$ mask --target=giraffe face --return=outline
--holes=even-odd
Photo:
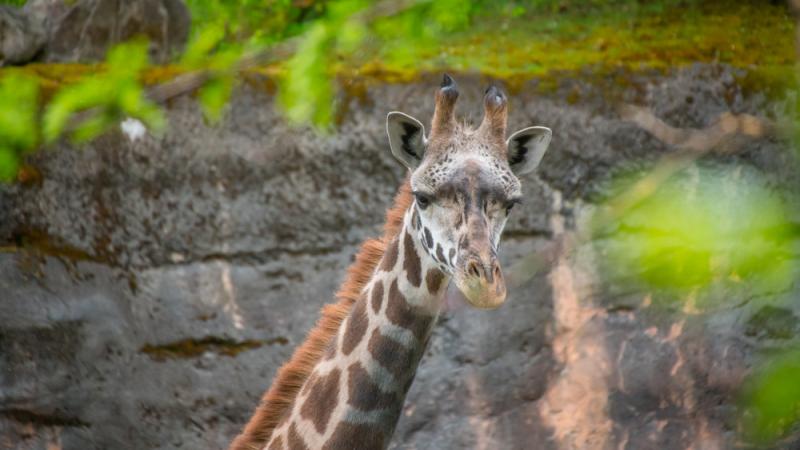
[[[415,228],[426,251],[439,263],[442,270],[452,276],[455,283],[472,305],[483,308],[498,307],[505,300],[506,290],[501,268],[497,258],[497,247],[508,216],[513,206],[521,200],[520,182],[504,162],[490,156],[482,145],[459,147],[456,143],[435,158],[431,158],[412,173],[411,184],[415,199],[414,206],[418,220]]]
[[[437,96],[437,108],[430,137],[426,137],[421,123],[403,113],[390,113],[386,123],[393,154],[411,170],[411,187],[415,197],[412,214],[412,226],[424,248],[437,263],[442,271],[452,276],[453,281],[471,305],[480,308],[496,308],[504,302],[506,294],[505,282],[497,256],[497,249],[503,229],[514,205],[522,200],[521,184],[517,175],[533,170],[539,163],[550,141],[550,130],[543,127],[531,127],[514,134],[505,141],[505,96],[493,87],[487,90],[485,101],[488,119],[477,129],[473,130],[436,116],[449,106],[450,113],[458,93],[448,76]]]

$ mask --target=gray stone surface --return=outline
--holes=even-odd
[[[7,5],[0,5],[0,66],[23,64],[33,59],[40,51],[45,43],[46,37],[45,31],[39,22],[31,19],[17,8]]]
[[[364,98],[342,98],[350,110],[333,136],[288,127],[275,112],[271,94],[247,86],[237,94],[222,124],[209,128],[191,97],[179,99],[170,106],[171,127],[165,136],[132,141],[115,131],[78,151],[63,145],[31,160],[43,176],[25,185],[0,186],[0,448],[129,449],[224,448],[245,422],[276,371],[315,321],[319,307],[330,300],[362,238],[377,234],[403,170],[389,155],[383,123],[387,111],[399,109],[426,121],[430,118],[435,80],[403,85],[370,85]],[[732,291],[719,294],[732,298],[709,311],[686,311],[683,302],[652,304],[653,293],[601,275],[605,261],[594,245],[584,244],[569,255],[561,255],[509,294],[508,303],[492,313],[455,307],[444,314],[413,384],[392,449],[621,449],[750,448],[737,434],[742,425],[737,398],[742,382],[765,351],[798,343],[797,329],[785,316],[800,314],[796,289],[753,298]],[[512,97],[510,129],[541,123],[554,129],[554,138],[539,175],[525,177],[526,204],[514,212],[501,250],[506,266],[546,247],[588,213],[611,171],[646,166],[669,149],[642,131],[618,119],[612,100],[638,101],[675,125],[701,127],[728,110],[775,117],[784,106],[759,94],[743,92],[730,68],[698,66],[663,75],[632,77],[633,88],[565,80],[556,91],[537,95],[533,81]],[[746,141],[741,153],[712,161],[748,165],[778,181],[794,179],[785,142],[774,138]],[[463,78],[459,112],[475,120],[480,114],[481,83]],[[796,448],[800,440],[790,438],[777,448]],[[578,90],[577,102],[561,100]]]
[[[190,26],[190,17],[188,9],[182,0],[29,0],[23,9],[30,20],[39,24],[46,32],[46,42],[42,57],[44,61],[65,62],[91,62],[104,59],[106,52],[111,46],[135,37],[143,37],[148,40],[151,59],[156,62],[165,62],[182,49],[187,40]]]

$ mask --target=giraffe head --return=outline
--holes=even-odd
[[[531,127],[518,131],[506,139],[507,99],[503,92],[493,86],[487,88],[484,100],[484,119],[476,130],[456,122],[453,111],[459,92],[451,77],[445,74],[441,87],[436,93],[436,104],[429,136],[425,134],[424,126],[416,119],[400,112],[391,112],[387,117],[387,128],[392,154],[411,170],[411,188],[415,197],[412,214],[412,225],[426,251],[436,260],[443,271],[452,276],[452,280],[471,305],[481,308],[496,308],[504,302],[506,294],[505,282],[497,256],[497,249],[502,231],[513,206],[521,201],[522,195],[519,175],[532,171],[537,167],[551,141],[551,130],[544,127]]]

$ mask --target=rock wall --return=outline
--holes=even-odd
[[[330,300],[361,240],[379,233],[384,210],[405,173],[389,154],[384,128],[385,113],[396,108],[426,121],[432,111],[434,79],[403,85],[366,85],[365,95],[342,98],[349,111],[332,136],[289,128],[275,111],[270,92],[247,85],[235,97],[222,124],[209,128],[191,97],[178,98],[169,108],[169,132],[132,141],[122,132],[112,132],[79,150],[63,144],[32,159],[37,175],[0,191],[0,448],[37,449],[222,449],[243,426],[274,374],[315,321],[319,307]],[[597,274],[604,258],[588,243],[570,254],[560,254],[509,294],[509,302],[496,312],[450,309],[442,317],[410,392],[392,449],[686,449],[751,448],[736,435],[741,425],[736,394],[762,351],[798,342],[795,292],[776,292],[767,299],[734,298],[712,312],[684,311],[681,304],[664,307],[649,303],[650,292],[613,289]],[[785,105],[740,86],[740,73],[726,67],[696,66],[665,75],[625,75],[626,82],[562,80],[556,89],[543,94],[534,80],[512,95],[510,129],[541,123],[554,129],[554,140],[538,174],[524,178],[527,200],[510,222],[500,250],[507,266],[572,230],[592,206],[601,184],[615,168],[645,167],[669,149],[636,126],[619,120],[613,102],[632,101],[648,106],[673,125],[701,127],[724,111],[776,117]],[[744,164],[777,179],[793,178],[787,143],[774,137],[747,141],[738,155],[714,158],[720,163]],[[462,76],[459,113],[477,121],[482,83]],[[776,448],[797,448],[800,438],[789,438]]]
[[[16,8],[6,5],[0,5],[0,66],[19,64],[32,60],[40,50],[46,40],[44,28],[38,22],[31,19]]]
[[[0,4],[0,66],[19,65],[34,61],[49,62],[96,62],[104,59],[107,51],[114,45],[135,38],[148,39],[150,61],[164,63],[169,61],[182,50],[189,36],[191,20],[188,9],[182,0],[28,0],[22,8]]]

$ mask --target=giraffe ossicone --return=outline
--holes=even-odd
[[[400,112],[388,113],[386,127],[392,154],[409,169],[409,175],[399,190],[393,207],[388,211],[382,239],[365,241],[337,296],[338,301],[323,308],[321,319],[287,364],[282,367],[247,425],[231,446],[231,450],[258,450],[305,449],[310,450],[383,449],[388,446],[408,391],[439,314],[448,285],[452,283],[474,308],[498,308],[506,298],[506,287],[496,251],[510,210],[523,198],[518,175],[535,170],[550,143],[551,130],[540,126],[523,129],[505,139],[508,103],[504,92],[491,85],[484,94],[484,120],[475,130],[457,122],[454,113],[459,91],[453,79],[445,74],[441,87],[436,92],[436,103],[429,136],[420,121]]]

